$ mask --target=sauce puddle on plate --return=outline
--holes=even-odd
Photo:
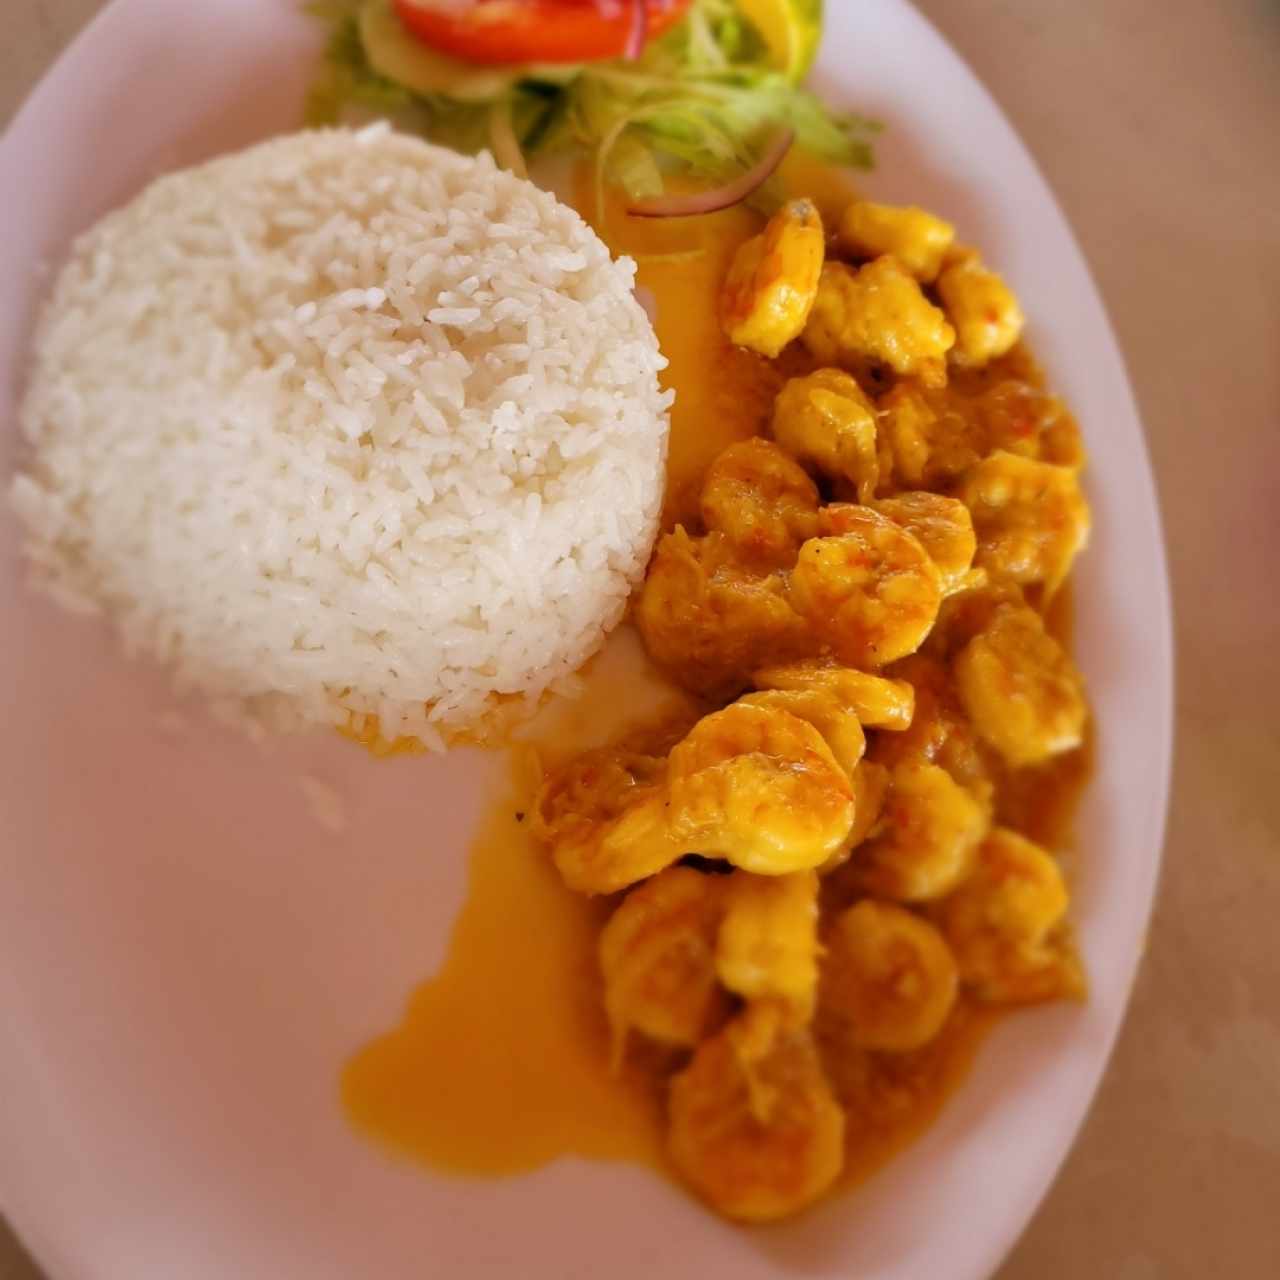
[[[477,1175],[511,1174],[536,1168],[562,1155],[656,1163],[658,1152],[657,1098],[649,1081],[636,1071],[610,1074],[608,1038],[596,973],[595,941],[606,907],[566,892],[547,856],[528,835],[522,792],[513,787],[487,818],[471,849],[467,898],[440,971],[416,990],[401,1026],[363,1048],[345,1069],[341,1088],[348,1115],[362,1131],[439,1169]]]
[[[622,1071],[613,1072],[596,955],[596,938],[612,903],[580,897],[566,890],[548,855],[531,836],[529,808],[538,778],[538,760],[551,763],[615,737],[637,719],[674,714],[688,701],[654,674],[631,627],[623,627],[582,674],[583,697],[551,704],[530,729],[536,745],[511,748],[511,785],[489,808],[471,847],[467,896],[439,971],[417,989],[399,1026],[363,1047],[343,1070],[342,1103],[353,1125],[382,1144],[449,1173],[494,1176],[528,1171],[566,1155],[661,1166],[659,1075],[632,1059]]]

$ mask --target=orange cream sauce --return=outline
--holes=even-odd
[[[456,921],[442,969],[417,989],[400,1026],[363,1048],[345,1069],[341,1090],[348,1114],[361,1130],[435,1167],[460,1174],[509,1174],[534,1169],[566,1153],[600,1159],[656,1162],[660,1130],[656,1090],[634,1067],[619,1076],[610,1073],[608,1038],[596,976],[595,941],[605,908],[565,891],[554,869],[527,836],[527,788],[516,781],[493,807],[471,847],[467,903]]]
[[[571,895],[529,833],[528,814],[540,767],[616,738],[627,728],[691,709],[687,699],[652,671],[631,628],[622,627],[582,674],[583,697],[550,705],[511,751],[511,781],[492,806],[471,847],[467,897],[439,971],[414,991],[400,1025],[359,1050],[343,1070],[343,1107],[355,1126],[381,1143],[437,1169],[468,1175],[509,1175],[537,1168],[563,1156],[638,1162],[661,1168],[661,1098],[656,1073],[633,1063],[620,1073],[612,1072],[596,959],[597,932],[611,905]],[[742,208],[690,220],[641,221],[610,205],[601,232],[614,250],[637,258],[639,283],[655,295],[659,344],[670,362],[663,381],[678,392],[672,415],[665,525],[696,513],[698,486],[706,466],[722,448],[763,428],[781,375],[766,361],[729,345],[719,329],[715,307],[720,282],[736,246],[760,228],[761,218]],[[846,1184],[869,1176],[928,1126],[967,1068],[994,1015],[964,1003],[900,1085],[890,1077],[874,1081],[876,1096],[893,1095],[897,1103],[859,1124],[852,1114]],[[784,175],[793,189],[811,194],[829,222],[853,194],[846,178],[801,157],[788,160]],[[1023,798],[1027,808],[1050,808],[1065,821],[1070,805],[1049,802],[1079,788],[1074,772],[1066,787],[1046,777],[1042,793]],[[577,202],[588,215],[596,202],[585,179]],[[353,726],[350,737],[378,740],[375,726]]]
[[[931,1043],[909,1055],[880,1055],[874,1090],[865,1111],[852,1100],[860,1096],[863,1088],[841,1080],[838,1071],[832,1073],[836,1091],[846,1105],[846,1160],[838,1185],[849,1187],[864,1182],[923,1134],[935,1120],[949,1096],[963,1081],[984,1038],[1004,1012],[961,997],[948,1021]],[[827,1063],[837,1061],[829,1054]]]
[[[686,713],[689,700],[655,675],[632,628],[623,626],[581,674],[583,697],[550,704],[529,729],[527,744],[510,748],[510,781],[490,807],[471,846],[467,894],[440,970],[416,990],[399,1025],[361,1049],[344,1069],[341,1086],[345,1110],[357,1128],[393,1149],[451,1173],[494,1176],[530,1171],[564,1155],[660,1165],[661,1105],[655,1074],[632,1062],[620,1074],[612,1071],[596,958],[596,936],[612,904],[571,894],[529,832],[529,810],[543,767],[618,736],[640,716],[646,720]]]

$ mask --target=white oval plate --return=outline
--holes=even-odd
[[[1078,644],[1101,726],[1096,775],[1079,818],[1078,923],[1093,987],[1086,1006],[1045,1009],[1009,1020],[986,1046],[970,1079],[926,1137],[868,1186],[778,1230],[734,1230],[643,1169],[564,1160],[536,1174],[502,1181],[455,1181],[389,1160],[351,1132],[338,1108],[337,1072],[354,1047],[396,1021],[409,990],[435,966],[464,888],[466,836],[496,762],[472,753],[378,764],[327,736],[259,753],[225,732],[176,732],[163,679],[121,659],[103,628],[64,616],[22,590],[12,522],[5,517],[0,595],[4,655],[0,860],[0,1204],[58,1280],[223,1280],[227,1277],[570,1277],[846,1276],[970,1280],[990,1273],[1028,1219],[1066,1152],[1101,1074],[1125,1007],[1157,877],[1171,744],[1171,652],[1167,584],[1155,499],[1139,423],[1112,332],[1078,249],[1042,178],[995,104],[941,38],[902,0],[832,4],[817,80],[824,93],[887,121],[872,191],[941,209],[1009,275],[1032,317],[1030,337],[1086,428],[1096,531],[1079,576]],[[59,62],[0,142],[0,406],[6,477],[17,445],[12,411],[33,304],[69,237],[160,172],[296,125],[316,37],[291,0],[117,0]],[[350,827],[342,836],[316,825],[298,781],[318,776],[343,796]]]

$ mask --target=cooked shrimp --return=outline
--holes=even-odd
[[[630,891],[602,929],[598,951],[604,983],[604,1003],[614,1038],[615,1058],[620,1058],[629,1031],[633,1029],[663,1044],[695,1046],[727,1012],[727,1001],[716,980],[715,947],[724,905],[725,879],[680,866],[667,868]]]
[[[873,895],[901,901],[914,902],[940,898],[956,887],[970,871],[977,847],[989,828],[989,813],[983,805],[939,766],[925,763],[903,763],[892,769],[889,793],[877,831],[859,850],[857,862],[862,883]]]
[[[785,711],[737,703],[702,719],[670,755],[671,824],[689,850],[725,859],[744,869],[766,875],[778,875],[819,866],[843,843],[854,821],[852,784],[815,727]]]
[[[881,736],[876,742],[875,757],[878,762],[894,767],[901,764],[937,764],[986,807],[994,790],[989,763],[982,743],[956,695],[946,666],[934,657],[918,653],[895,665],[894,675],[909,683],[914,690],[915,712],[910,726],[898,734]]]
[[[837,1178],[844,1159],[844,1115],[823,1072],[813,1040],[807,1031],[790,1031],[777,1036],[767,1052],[745,1063],[736,1046],[733,1024],[700,1046],[688,1067],[673,1077],[670,1084],[668,1149],[675,1169],[714,1209],[736,1220],[765,1222],[788,1216],[819,1198]]]
[[[1016,378],[1005,379],[986,389],[975,402],[975,410],[988,442],[988,449],[999,449],[1080,470],[1086,460],[1078,426],[1061,400],[1030,382]]]
[[[716,947],[715,966],[723,987],[747,1000],[775,1000],[787,1013],[787,1021],[796,1026],[808,1023],[813,1011],[818,973],[817,918],[818,877],[812,870],[777,876],[758,876],[736,870],[725,884],[725,907]]]
[[[848,1019],[850,1042],[865,1049],[901,1052],[918,1048],[934,1038],[953,1008],[958,990],[957,962],[937,927],[902,906],[865,899],[841,913],[824,939],[821,996],[824,1013]]]
[[[1022,457],[1005,451],[997,451],[976,465],[965,477],[958,495],[970,509],[978,539],[977,563],[994,575],[1003,575],[1023,584],[1042,582],[1049,593],[1056,591],[1066,577],[1076,555],[1088,540],[1090,514],[1073,469]]]
[[[1009,829],[997,828],[981,843],[973,874],[937,908],[937,916],[958,960],[961,979],[982,998],[995,1002],[1028,1002],[1082,993],[1083,981],[1077,958],[1059,931],[1070,898],[1058,864],[1047,851]]]
[[[712,462],[703,481],[701,511],[706,528],[722,532],[745,563],[768,568],[789,568],[794,562],[800,544],[816,532],[819,497],[815,484],[795,460],[776,445],[759,437],[728,446]]]
[[[814,301],[825,254],[824,233],[820,215],[811,200],[799,199],[788,202],[770,219],[762,233],[739,246],[723,286],[720,302],[721,323],[730,341],[772,358],[802,332]]]
[[[957,407],[907,382],[900,382],[879,399],[879,430],[882,443],[882,477],[891,472],[899,487],[935,490],[948,486],[974,466],[987,450],[984,434],[971,418],[961,413]]]
[[[969,366],[982,366],[1009,351],[1020,337],[1024,324],[1024,317],[1016,297],[999,275],[984,266],[976,254],[967,252],[943,269],[937,280],[937,289],[955,333],[955,345],[952,355],[957,363]]]
[[[781,656],[798,657],[811,647],[807,626],[788,601],[784,580],[776,574],[756,575],[739,566],[726,535],[716,532],[696,540],[679,527],[659,541],[638,599],[635,619],[649,655],[685,687],[711,696],[730,696],[747,683],[752,668]]]
[[[855,822],[845,843],[845,857],[866,840],[881,818],[890,787],[891,771],[885,766],[865,758],[854,772],[853,779],[855,802]]]
[[[849,507],[842,517],[846,531],[838,537],[815,538],[803,544],[790,580],[790,599],[839,661],[861,667],[879,667],[917,650],[935,620],[942,596],[940,572],[915,537],[870,507]]]
[[[880,480],[875,407],[853,377],[839,369],[821,369],[809,375],[790,379],[775,398],[771,432],[782,447],[805,465],[813,468],[828,477],[846,482],[862,503],[872,499]]]
[[[959,697],[978,734],[1014,767],[1035,764],[1081,745],[1087,715],[1082,678],[1068,654],[1046,630],[1041,617],[1028,607],[1005,606],[998,609],[988,627],[968,643],[955,660],[953,670]]]
[[[951,488],[988,454],[1000,450],[1079,470],[1085,460],[1078,427],[1061,402],[1028,382],[1009,377],[972,395],[926,389],[903,380],[879,398],[878,441],[882,493],[890,476],[900,488],[939,490]]]
[[[963,503],[955,499],[924,491],[913,491],[880,500],[874,504],[875,509],[915,536],[939,569],[944,597],[970,585],[976,538],[970,513]],[[825,518],[820,527],[823,533],[840,531],[834,515],[839,507],[831,505],[822,512]]]
[[[850,776],[865,752],[866,740],[856,709],[832,690],[808,689],[772,689],[742,696],[739,703],[786,711],[813,725],[821,734],[843,770]]]
[[[944,600],[927,645],[928,654],[939,659],[949,659],[988,626],[1000,608],[1009,605],[1024,607],[1027,603],[1026,595],[1020,585],[1007,578],[984,576],[980,581],[976,575],[985,571],[975,571],[975,579],[963,589]]]
[[[932,283],[937,276],[944,258],[954,239],[954,228],[941,218],[913,206],[900,207],[859,200],[849,205],[840,220],[835,240],[841,249],[855,257],[872,258],[887,254],[893,257],[921,283]]]
[[[662,870],[677,860],[684,851],[668,830],[664,760],[613,749],[603,749],[586,753],[545,777],[534,804],[534,832],[550,849],[554,863],[570,889],[587,894],[610,894]]]
[[[865,758],[853,772],[852,778],[855,806],[854,824],[840,849],[817,870],[823,884],[824,903],[851,901],[864,893],[860,864],[851,857],[879,825],[889,791],[891,772],[886,766]]]
[[[823,364],[842,364],[866,359],[887,365],[899,374],[919,378],[924,385],[943,386],[946,382],[946,356],[956,337],[943,312],[928,301],[914,278],[892,257],[882,255],[856,272],[844,264],[829,262],[822,268],[816,297],[801,338],[813,356]]]
[[[752,675],[758,689],[807,690],[829,691],[842,703],[850,707],[864,726],[898,731],[906,729],[911,724],[914,708],[914,690],[909,682],[899,679],[889,679],[825,661],[809,659],[792,663],[761,668]]]

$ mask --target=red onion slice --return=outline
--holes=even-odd
[[[629,61],[637,60],[643,52],[648,32],[647,0],[632,0],[628,32],[622,56]]]
[[[629,206],[627,211],[631,216],[656,218],[696,216],[721,210],[737,204],[751,195],[773,175],[794,142],[794,129],[787,127],[780,130],[770,141],[755,164],[739,177],[726,184],[703,191],[676,195],[666,195],[639,200]]]

